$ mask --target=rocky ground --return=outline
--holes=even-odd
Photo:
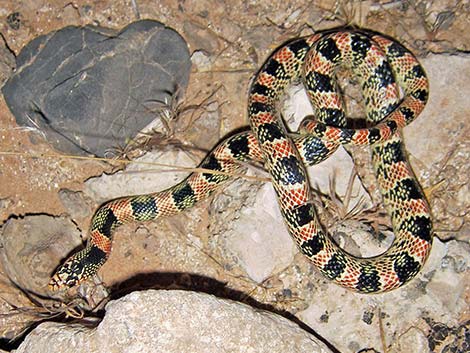
[[[155,19],[177,30],[188,43],[192,64],[190,80],[183,100],[169,110],[175,118],[166,126],[148,132],[129,148],[109,151],[118,159],[132,164],[63,156],[42,139],[39,131],[17,125],[3,98],[0,102],[0,214],[2,226],[0,277],[0,349],[25,351],[27,345],[47,344],[56,324],[40,325],[25,341],[25,333],[43,320],[96,326],[102,316],[127,313],[126,294],[143,289],[182,289],[209,293],[282,315],[302,326],[315,339],[325,341],[333,352],[469,352],[469,215],[470,195],[468,181],[470,148],[468,139],[470,104],[466,93],[469,88],[470,5],[468,1],[210,1],[24,1],[4,1],[0,5],[0,31],[9,49],[17,55],[27,43],[38,36],[69,25],[98,25],[119,30],[137,19]],[[172,185],[185,174],[156,167],[161,162],[177,168],[195,166],[218,141],[236,129],[247,125],[246,102],[250,80],[271,52],[286,40],[318,30],[351,24],[372,29],[396,38],[417,55],[430,78],[431,96],[425,112],[403,132],[411,162],[429,197],[434,217],[435,239],[430,259],[421,273],[408,286],[390,293],[371,296],[358,295],[327,282],[297,250],[284,227],[270,184],[265,182],[266,174],[255,168],[247,168],[253,179],[241,178],[186,213],[151,223],[126,225],[117,231],[112,255],[95,281],[67,297],[51,297],[45,286],[51,272],[67,254],[84,242],[87,226],[96,207],[104,201],[122,195],[155,191]],[[323,193],[316,201],[323,211],[322,218],[341,246],[356,255],[369,256],[382,252],[391,241],[384,230],[390,225],[375,195],[366,152],[347,149],[326,162],[309,170],[313,186]],[[296,107],[305,103],[301,92],[291,90],[284,113],[293,127],[305,113]],[[7,50],[0,55],[1,77],[8,77],[13,64]],[[194,297],[174,293],[186,305],[177,310],[194,309]],[[367,241],[370,228],[381,230],[380,236]],[[362,194],[367,208],[352,209]],[[354,159],[360,179],[351,177]],[[103,308],[110,299],[121,299],[106,306],[106,315]]]

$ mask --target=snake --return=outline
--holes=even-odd
[[[291,40],[273,52],[252,80],[248,96],[248,115],[251,129],[230,136],[219,143],[200,164],[198,170],[176,185],[155,193],[123,197],[108,201],[98,208],[92,219],[86,247],[70,256],[55,272],[49,281],[49,288],[54,291],[67,289],[75,286],[97,273],[111,253],[112,236],[118,226],[131,222],[143,222],[176,214],[193,206],[230,181],[239,169],[252,162],[261,163],[270,175],[284,222],[299,249],[326,278],[339,285],[360,293],[376,293],[389,291],[407,283],[419,273],[428,258],[432,245],[432,223],[429,205],[409,163],[401,134],[402,128],[414,120],[423,110],[429,95],[428,79],[423,68],[415,56],[399,42],[384,35],[368,30],[346,28],[320,32]],[[345,144],[367,146],[371,151],[373,168],[385,207],[390,217],[395,238],[390,246],[384,253],[371,257],[356,257],[341,248],[321,225],[312,198],[312,190],[307,180],[306,167],[321,162]],[[296,132],[288,132],[279,109],[288,87],[298,82],[302,83],[315,112],[304,119]],[[352,121],[346,115],[345,104],[337,76],[340,69],[349,69],[360,84],[365,110],[360,128],[350,127]]]

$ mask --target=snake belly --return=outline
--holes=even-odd
[[[247,162],[262,162],[270,174],[284,220],[291,235],[304,255],[308,257],[324,276],[340,285],[361,293],[375,293],[391,290],[408,282],[420,271],[430,252],[432,241],[432,227],[429,206],[409,165],[400,134],[400,129],[415,119],[423,109],[428,97],[428,82],[424,71],[415,57],[405,48],[395,41],[368,31],[342,30],[320,33],[291,41],[274,52],[254,78],[249,93],[248,108],[251,130],[234,135],[221,142],[199,165],[209,172],[194,172],[178,184],[166,190],[151,194],[126,197],[109,201],[99,208],[92,219],[87,246],[67,259],[52,276],[49,286],[53,290],[71,287],[94,275],[107,259],[111,251],[112,235],[117,227],[128,222],[147,221],[179,213],[206,198],[223,185]],[[385,205],[391,217],[395,238],[391,247],[383,254],[369,258],[356,258],[340,248],[321,227],[314,208],[304,166],[318,163],[329,157],[342,144],[369,145],[372,151],[372,162]],[[366,111],[366,119],[371,127],[356,129],[347,128],[344,106],[334,72],[341,66],[351,69],[361,85]],[[287,87],[299,79],[304,85],[315,111],[315,117],[307,117],[300,126],[301,135],[287,133],[278,110],[279,103]],[[403,91],[403,99],[399,98],[399,86]]]

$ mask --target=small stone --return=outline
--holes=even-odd
[[[329,319],[329,315],[328,312],[326,312],[320,316],[320,322],[327,323],[328,323]]]
[[[215,33],[205,26],[201,26],[200,24],[190,21],[186,21],[183,25],[183,30],[186,37],[193,47],[197,50],[202,50],[210,55],[215,54],[220,50],[219,46],[219,40]]]
[[[90,216],[93,210],[89,202],[85,198],[84,192],[78,191],[76,192],[71,190],[65,189],[61,189],[59,192],[59,198],[67,210],[70,215],[72,219],[84,218]]]
[[[363,313],[362,320],[364,322],[370,325],[372,322],[374,315],[374,313],[370,311],[366,311]]]
[[[210,57],[205,53],[204,52],[199,50],[199,51],[194,52],[191,57],[192,63],[200,70],[208,70],[211,68],[212,64]]]
[[[6,209],[11,206],[12,202],[12,200],[8,198],[1,198],[0,201],[0,209]]]
[[[8,15],[6,19],[8,24],[12,30],[17,30],[20,28],[21,24],[21,14],[18,12],[13,12]]]
[[[431,353],[431,350],[429,349],[428,342],[427,338],[423,332],[423,331],[415,327],[412,327],[409,329],[395,341],[391,348],[389,352],[392,353],[414,352],[427,353]]]

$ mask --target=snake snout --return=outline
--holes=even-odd
[[[48,288],[53,291],[58,291],[73,287],[79,283],[77,279],[70,275],[61,268],[52,276],[48,284]]]
[[[58,273],[55,273],[51,278],[48,284],[48,288],[52,291],[58,291],[63,288],[64,288],[65,284],[65,283]]]

